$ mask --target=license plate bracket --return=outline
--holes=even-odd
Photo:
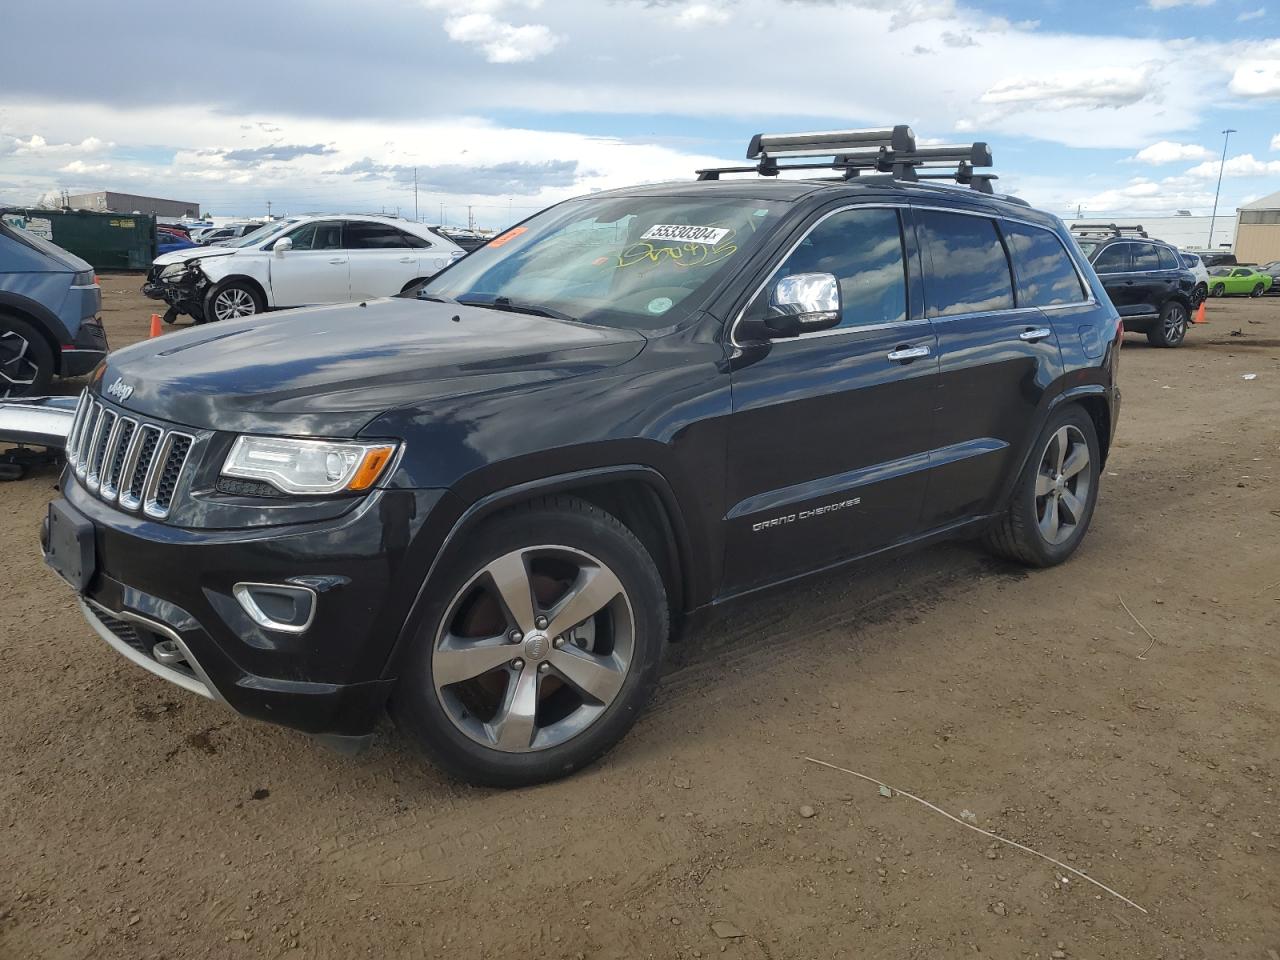
[[[48,505],[48,536],[45,561],[50,567],[79,592],[83,593],[94,575],[96,563],[94,526],[88,519],[71,509],[64,500],[55,500]]]

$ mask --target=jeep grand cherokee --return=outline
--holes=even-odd
[[[367,741],[383,708],[445,769],[476,782],[511,786],[559,777],[595,759],[622,737],[652,695],[664,649],[677,626],[737,597],[851,561],[935,540],[984,533],[994,550],[1034,567],[1061,563],[1076,550],[1089,527],[1118,410],[1119,317],[1059,219],[990,192],[987,148],[917,148],[909,128],[754,140],[751,171],[776,175],[781,157],[823,156],[835,179],[731,178],[736,169],[701,171],[699,181],[620,189],[558,204],[505,232],[407,297],[295,310],[171,334],[112,353],[80,402],[61,490],[42,533],[48,562],[75,588],[83,613],[103,639],[135,663],[234,710],[355,747]]]

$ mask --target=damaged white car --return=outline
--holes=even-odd
[[[250,316],[271,309],[340,302],[395,295],[432,276],[466,254],[461,247],[422,224],[393,217],[334,215],[298,217],[274,222],[226,245],[175,251],[155,258],[142,290],[145,295],[169,305],[163,319],[170,324],[184,313],[199,323]]]

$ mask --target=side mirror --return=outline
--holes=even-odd
[[[293,243],[290,237],[282,237],[273,244],[273,252],[278,257],[282,256],[293,248]]]
[[[829,329],[839,325],[842,315],[841,293],[836,277],[828,273],[800,273],[781,278],[775,284],[770,294],[768,311],[763,319],[766,335],[774,337],[793,337],[805,333]]]

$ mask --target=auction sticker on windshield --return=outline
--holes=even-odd
[[[731,231],[728,229],[689,225],[658,224],[651,227],[641,236],[640,240],[662,240],[694,242],[713,246],[719,243]]]

